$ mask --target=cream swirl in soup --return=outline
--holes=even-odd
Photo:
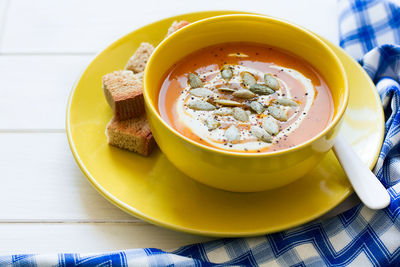
[[[204,49],[193,54],[174,66],[167,76],[160,91],[159,108],[161,116],[177,130],[193,140],[212,147],[230,151],[243,152],[262,152],[273,151],[291,147],[313,136],[323,129],[329,122],[332,115],[333,105],[329,90],[320,75],[306,62],[281,50],[254,44],[224,44]]]

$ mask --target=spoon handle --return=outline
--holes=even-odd
[[[345,172],[356,193],[362,202],[370,209],[382,209],[386,207],[390,204],[390,197],[387,191],[378,179],[360,159],[344,138],[339,134],[336,139],[333,149],[334,152]]]

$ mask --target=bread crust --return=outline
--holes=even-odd
[[[125,69],[130,70],[135,73],[138,73],[143,72],[150,57],[154,50],[154,46],[149,43],[145,42],[142,42],[139,47],[128,61],[125,67]]]
[[[104,75],[102,80],[103,82],[103,91],[106,99],[113,111],[116,120],[124,120],[132,118],[137,117],[144,113],[144,108],[143,87],[142,82],[132,71],[124,70],[120,70]]]
[[[114,118],[111,119],[106,128],[107,141],[111,145],[124,149],[138,153],[144,156],[148,156],[152,151],[156,144],[152,134],[147,120],[144,114],[140,117],[131,119],[123,121],[119,121]]]
[[[183,20],[178,22],[176,21],[175,20],[169,28],[166,36],[167,37],[176,31],[180,29],[189,24],[191,24],[187,21]]]

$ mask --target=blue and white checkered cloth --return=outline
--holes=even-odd
[[[346,265],[359,266],[400,266],[400,84],[400,7],[390,1],[364,0],[339,0],[340,15],[339,19],[340,45],[356,58],[375,82],[384,107],[386,119],[386,135],[379,159],[374,170],[377,176],[387,189],[391,197],[391,203],[388,208],[378,211],[370,210],[361,204],[329,220],[316,221],[288,231],[252,238],[222,239],[215,241],[185,246],[171,252],[167,252],[157,249],[135,249],[103,254],[14,255],[0,256],[0,266],[222,266],[226,265],[245,266],[271,265],[272,266],[342,266]]]

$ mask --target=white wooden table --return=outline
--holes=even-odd
[[[133,1],[79,0],[0,0],[0,254],[17,253],[91,252],[144,247],[172,248],[186,244],[208,240],[212,238],[179,233],[154,226],[128,215],[105,200],[89,183],[79,169],[69,149],[65,132],[65,115],[67,100],[71,87],[80,72],[101,49],[121,35],[153,21],[181,13],[203,10],[218,9],[242,10],[263,13],[287,19],[310,29],[338,44],[337,15],[336,0],[288,0],[280,1],[204,0],[200,1],[158,0]]]

